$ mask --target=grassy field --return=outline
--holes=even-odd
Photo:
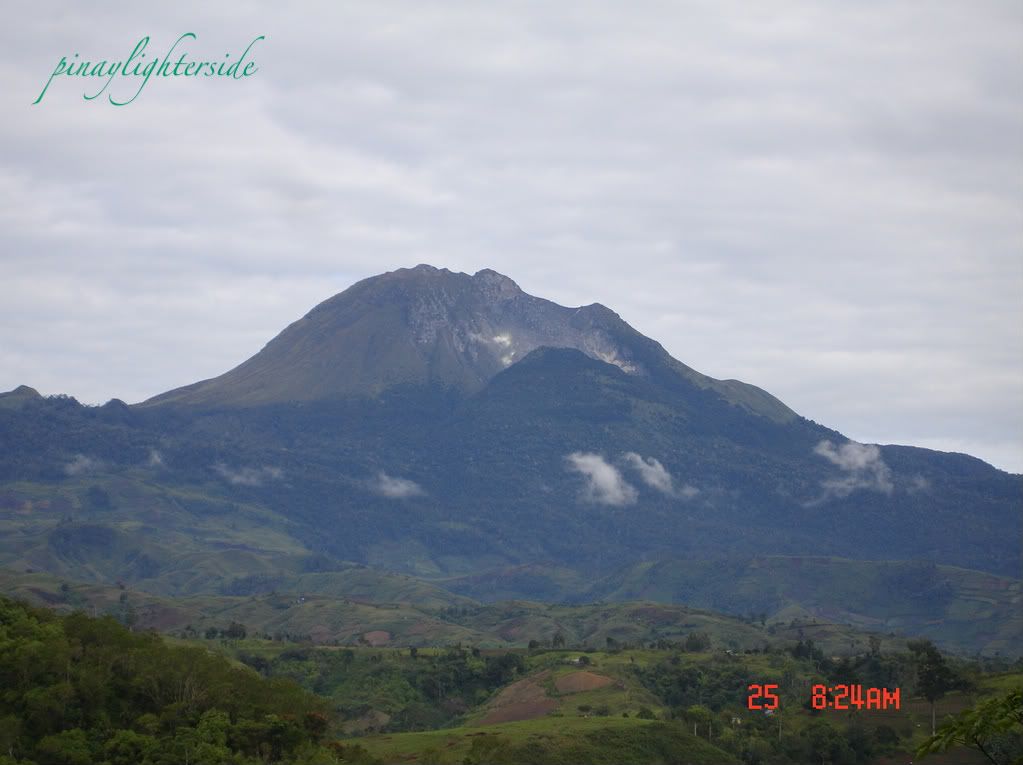
[[[485,727],[464,727],[437,731],[368,737],[358,740],[369,752],[389,763],[404,762],[450,764],[466,762],[487,762],[546,763],[550,765],[586,762],[594,765],[669,762],[671,757],[684,754],[686,763],[726,765],[738,762],[733,756],[686,732],[681,726],[631,718],[548,717],[539,719]],[[473,759],[474,752],[487,759]]]

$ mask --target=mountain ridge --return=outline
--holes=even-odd
[[[706,388],[752,412],[782,422],[798,416],[768,392],[738,380],[716,380],[694,370],[669,355],[660,344],[636,331],[611,309],[598,303],[570,308],[524,293],[512,279],[488,268],[469,275],[423,264],[364,279],[314,307],[267,343],[257,354],[224,374],[156,395],[138,405],[144,407],[172,404],[187,406],[250,406],[289,400],[313,400],[362,395],[372,396],[394,386],[434,384],[470,393],[480,390],[495,375],[540,347],[570,347],[631,374],[674,374],[699,387]]]

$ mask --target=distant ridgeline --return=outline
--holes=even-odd
[[[69,397],[42,397],[25,386],[0,397],[0,567],[99,583],[123,582],[157,594],[263,592],[307,582],[358,563],[424,579],[475,598],[604,599],[641,597],[777,618],[818,617],[888,631],[923,631],[964,651],[1019,651],[1021,480],[974,458],[905,446],[863,446],[798,415],[764,390],[733,380],[714,380],[686,366],[602,305],[568,309],[522,292],[513,281],[490,270],[468,275],[422,266],[366,279],[314,308],[237,369],[130,406],[118,401],[85,408]],[[360,597],[378,601],[369,584]]]

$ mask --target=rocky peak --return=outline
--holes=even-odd
[[[508,299],[523,294],[518,285],[510,278],[490,269],[484,269],[475,273],[472,278],[485,295],[493,299]]]
[[[699,387],[711,387],[731,398],[735,387],[707,378],[671,358],[658,344],[638,333],[611,310],[600,304],[568,308],[523,292],[512,279],[488,268],[471,275],[423,264],[368,278],[327,300],[284,330],[254,357],[221,376],[169,392],[147,402],[216,406],[246,406],[285,401],[305,401],[377,394],[391,387],[411,385],[437,386],[469,393],[482,389],[496,375],[540,347],[574,349],[632,375],[646,376],[655,370],[684,376]]]

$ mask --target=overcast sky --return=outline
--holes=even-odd
[[[759,384],[800,413],[862,442],[901,443],[972,453],[1004,469],[1023,472],[1023,12],[1019,2],[522,2],[383,2],[309,4],[191,3],[132,5],[29,2],[7,8],[0,41],[0,390],[23,384],[97,404],[116,397],[130,402],[231,369],[318,302],[369,275],[423,262],[469,273],[489,266],[514,278],[525,291],[568,305],[605,303],[684,362],[706,374]],[[99,80],[63,77],[54,81],[40,105],[32,105],[61,56],[123,61],[142,36],[151,35],[150,53],[159,55],[186,31],[198,36],[178,49],[196,60],[238,55],[257,35],[267,35],[251,52],[260,70],[248,79],[156,78],[125,108],[82,98]]]

